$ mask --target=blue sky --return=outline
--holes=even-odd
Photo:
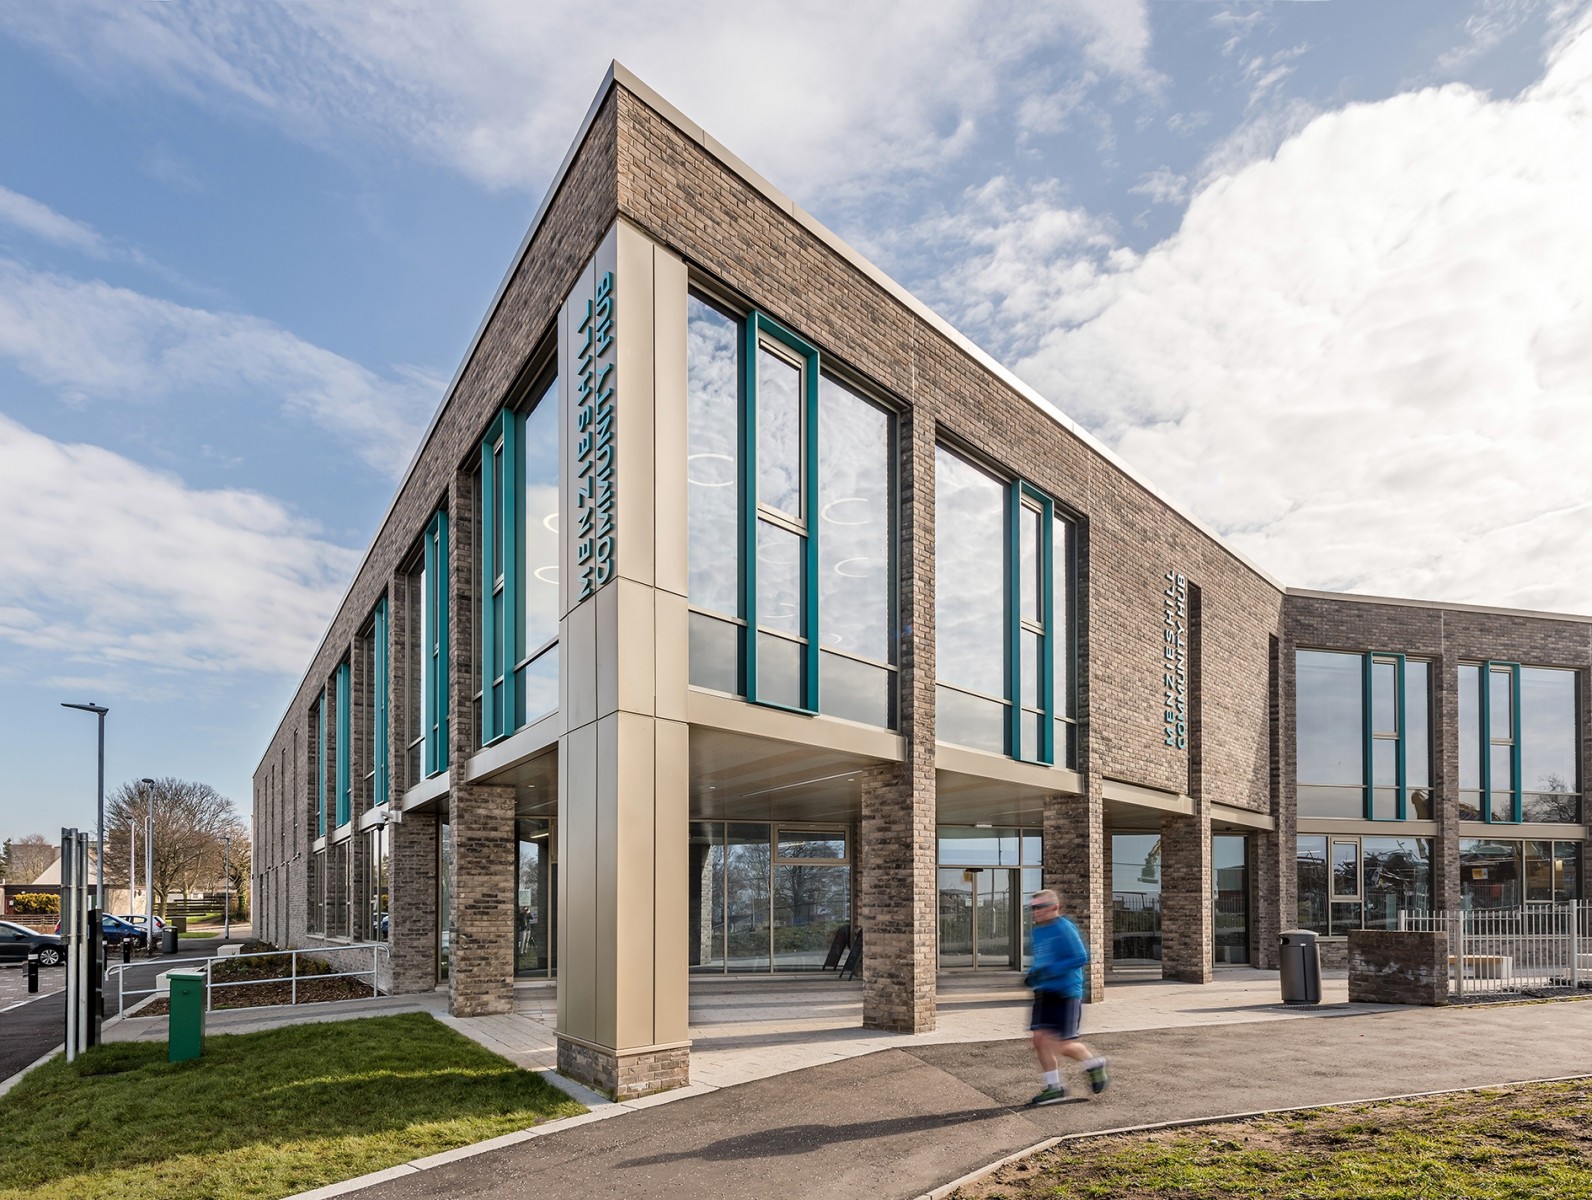
[[[60,701],[108,703],[108,782],[174,774],[211,783],[246,807],[253,767],[607,66],[618,59],[1287,584],[1592,612],[1592,478],[1583,470],[1592,387],[1592,22],[1585,0],[1222,3],[1217,0],[758,4],[233,4],[0,1],[0,593],[0,722],[9,759],[0,788],[0,838],[93,823],[93,723]]]

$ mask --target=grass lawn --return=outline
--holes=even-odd
[[[1478,1092],[1276,1115],[1227,1124],[1069,1142],[1006,1167],[955,1195],[963,1200],[1027,1200],[1037,1197],[1206,1200],[1265,1198],[1269,1200],[1515,1200],[1565,1200],[1592,1196],[1592,1082],[1521,1085]]]
[[[93,1048],[69,1066],[61,1056],[30,1074],[0,1102],[0,1198],[48,1197],[52,1200],[148,1200],[280,1197],[585,1110],[533,1072],[523,1071],[423,1014],[401,1014],[208,1038],[203,1059],[168,1065],[166,1043],[116,1043]]]

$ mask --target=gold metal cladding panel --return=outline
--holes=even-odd
[[[688,963],[689,789],[689,727],[682,722],[659,720],[653,722],[655,789],[653,848],[655,857],[653,934],[656,947],[655,1040],[663,1045],[689,1037],[688,992]]]
[[[653,246],[654,391],[654,585],[659,588],[685,597],[688,588],[686,455],[687,451],[687,270],[682,260],[660,247]]]
[[[617,717],[617,767],[615,849],[616,874],[614,892],[617,909],[615,949],[617,980],[616,1048],[653,1044],[656,975],[654,923],[658,916],[655,880],[655,853],[656,791],[660,783],[655,777],[653,720],[649,717],[620,712]]]
[[[620,915],[618,908],[620,865],[619,856],[619,716],[611,715],[597,721],[595,753],[596,777],[593,839],[585,853],[595,867],[595,929],[590,946],[595,958],[594,984],[595,1040],[610,1047],[616,1045],[619,976],[617,954]]]
[[[654,523],[653,500],[654,447],[653,244],[632,226],[620,221],[616,227],[615,285],[618,380],[616,399],[618,569],[619,577],[651,586],[654,575]]]
[[[616,638],[618,647],[617,708],[625,712],[652,715],[654,708],[654,661],[655,657],[654,612],[655,589],[620,576],[616,584],[617,604]]]
[[[682,596],[663,590],[655,590],[653,594],[654,610],[654,642],[655,654],[654,709],[658,718],[679,721],[687,720],[687,695],[689,684],[689,621],[687,600]]]
[[[597,979],[597,787],[598,741],[596,724],[588,724],[570,732],[560,741],[559,798],[559,1031],[594,1041],[598,1036],[595,1018]]]
[[[595,611],[595,712],[598,720],[617,711],[619,707],[619,674],[623,665],[622,644],[625,640],[619,618],[619,579],[597,590],[588,606]],[[621,527],[621,544],[623,540],[623,531]]]

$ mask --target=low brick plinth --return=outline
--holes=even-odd
[[[1446,1005],[1449,995],[1447,934],[1442,932],[1413,932],[1359,930],[1350,932],[1348,939],[1349,995],[1350,1002],[1423,1005]]]
[[[558,1070],[562,1074],[618,1101],[628,1100],[685,1086],[689,1083],[689,1046],[684,1045],[617,1054],[559,1035],[557,1045]]]

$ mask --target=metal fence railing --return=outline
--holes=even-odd
[[[386,942],[372,942],[299,950],[271,950],[203,958],[170,960],[172,969],[203,971],[206,977],[205,1011],[213,1011],[216,992],[232,988],[289,983],[289,1004],[298,1004],[301,984],[344,978],[368,978],[372,996],[379,995],[379,965],[381,956],[389,951]],[[288,959],[287,974],[259,978],[215,979],[215,964],[237,963],[272,957]],[[167,987],[157,979],[150,988],[127,987],[128,973],[150,967],[148,960],[125,965],[115,964],[106,973],[115,975],[120,1012],[126,1013],[129,1000],[135,1003],[142,997],[167,994]],[[321,964],[359,963],[358,969],[326,972],[306,972],[300,969],[301,958]],[[371,964],[365,968],[362,960],[368,952]],[[236,1005],[228,1008],[262,1007],[265,1005]]]
[[[1462,998],[1489,994],[1577,988],[1592,983],[1592,903],[1571,902],[1560,904],[1529,904],[1519,908],[1399,913],[1399,930],[1418,932],[1445,932],[1448,936],[1449,985],[1451,996]]]

